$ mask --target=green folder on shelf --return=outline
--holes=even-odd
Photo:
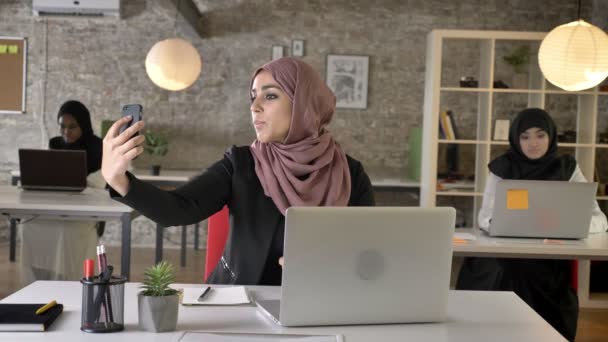
[[[408,178],[416,181],[420,181],[421,175],[421,168],[422,146],[422,128],[418,127],[412,127],[409,129],[408,148]]]

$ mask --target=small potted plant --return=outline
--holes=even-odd
[[[165,261],[161,262],[145,270],[143,284],[141,287],[142,291],[138,295],[138,303],[139,325],[141,329],[155,332],[174,331],[177,324],[179,299],[178,291],[169,287],[174,281],[173,266]]]
[[[162,135],[154,133],[150,130],[146,130],[144,134],[145,138],[144,148],[145,152],[149,154],[152,158],[152,162],[151,175],[159,175],[161,167],[160,160],[167,154],[168,150],[168,142],[166,137]]]
[[[503,60],[508,64],[512,66],[515,73],[513,76],[513,83],[512,87],[516,89],[528,89],[528,80],[526,72],[526,68],[530,61],[530,55],[531,55],[529,46],[523,45],[518,48],[511,54],[503,57]]]

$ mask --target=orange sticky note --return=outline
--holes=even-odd
[[[512,210],[528,210],[528,189],[508,189],[507,192],[507,209]]]

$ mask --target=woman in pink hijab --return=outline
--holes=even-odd
[[[266,64],[254,72],[250,84],[251,116],[257,139],[250,146],[232,147],[227,150],[224,157],[181,188],[173,191],[163,191],[138,179],[125,170],[129,161],[142,152],[143,136],[130,138],[143,127],[143,121],[119,134],[119,129],[128,119],[121,119],[112,126],[104,140],[102,174],[111,187],[110,192],[113,198],[131,207],[164,226],[191,224],[202,221],[228,204],[230,215],[230,232],[222,258],[209,278],[207,283],[254,285],[281,285],[281,268],[279,261],[283,254],[284,220],[286,210],[292,206],[374,206],[371,183],[360,162],[346,155],[327,129],[335,110],[335,96],[312,67],[296,58],[282,58]]]

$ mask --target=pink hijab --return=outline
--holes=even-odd
[[[350,171],[344,151],[325,128],[329,124],[335,110],[336,99],[334,94],[311,66],[295,58],[280,58],[267,64],[256,70],[251,79],[251,86],[257,74],[263,70],[268,70],[292,102],[292,115],[289,131],[284,142],[261,143],[256,139],[251,146],[255,164],[255,171],[264,190],[265,195],[270,197],[283,215],[290,206],[347,206],[350,197],[351,187]]]

